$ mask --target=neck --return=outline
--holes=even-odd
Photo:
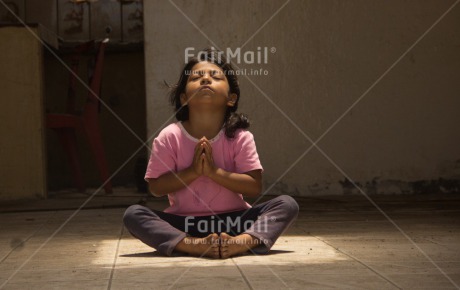
[[[205,137],[209,140],[213,138],[218,135],[218,134],[222,128],[223,123],[224,119],[224,115],[221,113],[207,113],[209,114],[201,113],[192,113],[190,110],[189,115],[189,120],[182,123],[188,132],[188,133],[194,137],[198,139]]]

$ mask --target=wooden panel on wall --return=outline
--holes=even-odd
[[[46,197],[46,170],[44,150],[43,93],[43,49],[41,44],[25,27],[0,27],[0,52],[0,95],[0,134],[1,138],[0,151],[0,200],[5,200]],[[38,29],[33,26],[34,33],[38,33]]]

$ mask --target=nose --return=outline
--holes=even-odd
[[[211,83],[211,79],[210,75],[206,73],[206,74],[203,75],[200,82],[200,85],[206,85]]]

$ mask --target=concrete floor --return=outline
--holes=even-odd
[[[377,289],[456,289],[460,284],[460,195],[374,196],[374,200],[385,213],[395,222],[396,226],[390,222],[362,196],[344,196],[309,198],[297,198],[301,211],[298,219],[291,229],[279,239],[269,255],[260,256],[248,255],[225,260],[215,260],[185,256],[179,257],[162,257],[152,249],[131,237],[122,226],[121,219],[125,206],[138,201],[141,196],[127,189],[117,189],[113,196],[96,196],[80,210],[76,210],[87,199],[88,195],[69,193],[56,194],[47,200],[33,202],[4,204],[0,206],[0,289],[222,289],[321,289],[326,288]],[[148,205],[158,209],[166,207],[165,199],[148,199]]]

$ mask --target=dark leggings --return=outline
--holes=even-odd
[[[187,236],[198,237],[205,237],[212,233],[218,233],[225,232],[233,236],[245,233],[260,239],[261,245],[251,250],[257,254],[267,253],[281,234],[286,230],[297,217],[299,209],[297,202],[291,197],[286,195],[282,195],[268,201],[258,204],[247,210],[243,210],[215,215],[203,216],[181,216],[150,209],[144,206],[138,205],[133,205],[128,208],[125,213],[123,219],[125,226],[133,236],[165,255],[171,256],[176,245]]]

